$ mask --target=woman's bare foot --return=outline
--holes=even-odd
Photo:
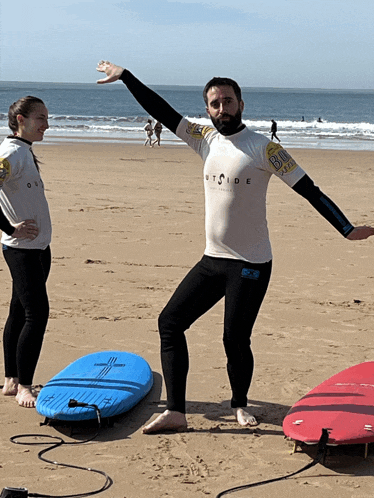
[[[258,423],[255,417],[247,412],[244,408],[234,408],[233,411],[234,414],[238,423],[242,426],[256,426],[259,424]]]
[[[28,408],[34,408],[36,404],[36,396],[33,394],[31,386],[24,386],[20,384],[18,386],[18,391],[16,396],[16,400],[20,406]]]
[[[186,431],[187,427],[187,420],[185,414],[180,412],[167,410],[161,414],[152,422],[144,427],[142,431],[145,434],[169,430],[180,432]]]
[[[18,386],[19,382],[18,378],[6,377],[5,376],[4,385],[2,391],[3,395],[10,396],[16,396],[18,391]]]

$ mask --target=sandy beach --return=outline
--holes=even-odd
[[[161,373],[157,316],[180,280],[203,254],[205,241],[202,162],[194,152],[184,146],[145,147],[124,142],[73,142],[49,144],[45,143],[35,145],[35,152],[42,163],[42,174],[53,220],[52,269],[48,283],[51,311],[46,336],[34,380],[36,385],[43,385],[62,368],[83,355],[100,350],[125,350],[144,356],[154,372],[154,386],[150,394],[133,410],[119,418],[112,427],[104,427],[96,440],[83,446],[63,446],[49,455],[54,460],[104,470],[113,480],[113,485],[99,496],[110,498],[213,498],[227,488],[289,474],[312,461],[313,450],[291,454],[292,442],[285,440],[281,422],[292,404],[327,377],[357,363],[374,359],[374,270],[372,262],[374,238],[360,242],[347,241],[302,198],[274,177],[268,191],[268,218],[274,256],[271,284],[252,335],[256,369],[249,396],[260,425],[254,429],[241,428],[235,423],[229,407],[230,392],[222,343],[223,303],[219,303],[187,332],[190,356],[187,402],[189,431],[176,434],[143,435],[140,427],[165,409],[165,395]],[[44,420],[35,410],[20,408],[12,397],[1,396],[0,492],[4,486],[25,487],[31,492],[55,495],[82,493],[99,488],[104,480],[92,473],[46,464],[36,458],[40,447],[15,445],[8,439],[17,434],[61,435],[69,441],[82,440],[82,432],[75,434],[66,428],[39,425]],[[373,189],[370,180],[374,167],[374,152],[293,149],[289,151],[320,188],[336,202],[354,225],[374,224]],[[373,496],[374,454],[372,446],[366,461],[361,450],[333,452],[327,460],[295,478],[235,493],[234,497],[290,497],[361,498]],[[0,257],[1,283],[0,324],[6,320],[11,289],[8,267]]]

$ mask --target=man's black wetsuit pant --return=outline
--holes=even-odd
[[[194,268],[190,271],[180,284],[159,317],[159,328],[161,340],[161,359],[167,394],[167,409],[185,413],[186,382],[189,365],[187,345],[185,331],[200,317],[217,303],[221,298],[225,297],[224,333],[223,339],[227,360],[227,369],[232,391],[231,407],[235,408],[247,406],[247,395],[252,378],[254,363],[250,343],[252,329],[268,287],[271,273],[272,262],[254,264],[238,260],[208,257],[204,255]]]

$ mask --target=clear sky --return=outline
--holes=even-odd
[[[127,68],[147,84],[203,85],[213,76],[228,76],[237,80],[241,86],[262,87],[341,88],[374,89],[374,0],[366,0],[147,0],[1,0],[0,15],[0,79],[4,81],[95,82],[99,75],[95,69],[99,59],[107,59]]]

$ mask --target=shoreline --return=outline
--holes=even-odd
[[[288,150],[295,149],[302,149],[326,151],[330,150],[341,151],[347,151],[374,152],[374,142],[369,140],[344,139],[304,139],[286,138],[282,137],[281,145]],[[141,145],[145,142],[145,137],[133,136],[129,137],[113,136],[109,137],[101,135],[99,136],[77,136],[53,135],[47,134],[41,143],[46,146],[65,144],[94,143],[109,144],[118,142],[129,145]],[[188,145],[173,135],[173,138],[161,136],[161,146],[175,146],[187,149]],[[8,135],[3,132],[0,136],[0,142]],[[259,131],[260,134],[267,135]]]
[[[330,139],[317,141],[319,140],[309,141],[305,140],[306,143],[303,143],[303,139],[297,140],[291,140],[283,139],[281,143],[284,148],[289,149],[299,149],[328,150],[351,151],[374,152],[374,142],[370,141],[350,139],[351,140],[336,140]],[[145,139],[141,138],[111,137],[74,137],[52,136],[50,137],[46,137],[45,141],[48,142],[48,138],[50,138],[52,143],[81,142],[97,142],[101,143],[110,142],[108,143],[122,142],[125,144],[143,144]],[[167,139],[161,138],[161,144],[182,147],[188,147],[188,145],[177,138],[171,139]]]

